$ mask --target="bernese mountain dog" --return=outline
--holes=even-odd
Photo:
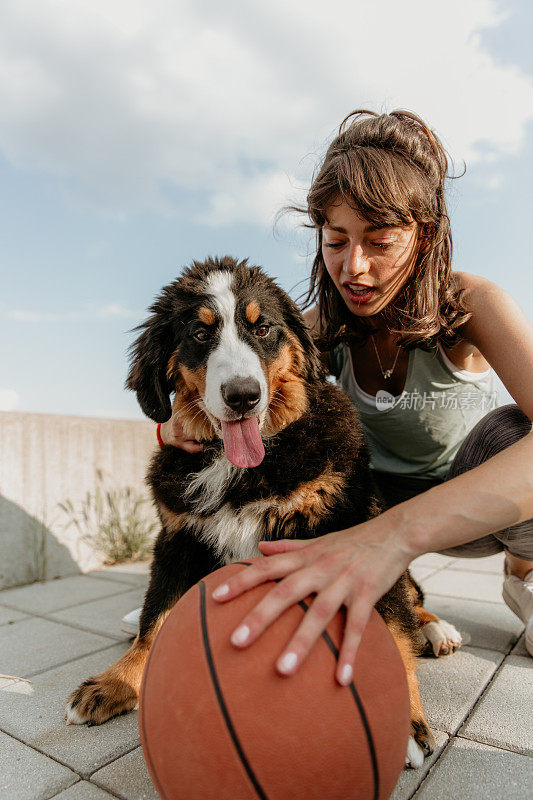
[[[130,649],[108,670],[83,682],[70,696],[66,712],[68,722],[98,724],[135,707],[149,648],[174,603],[198,580],[224,564],[259,555],[259,540],[291,537],[309,538],[350,527],[376,516],[383,508],[369,469],[369,458],[355,409],[347,396],[328,381],[308,327],[296,304],[258,267],[226,257],[193,263],[181,277],[163,289],[132,348],[132,362],[126,386],[135,391],[144,414],[160,423],[177,413],[187,437],[204,443],[203,451],[192,454],[171,446],[161,447],[152,459],[148,478],[162,526],[155,543],[151,577],[141,616],[139,633]],[[376,606],[394,636],[406,668],[411,699],[412,731],[406,763],[418,767],[434,745],[419,696],[416,674],[416,656],[421,652],[421,625],[437,621],[424,613],[419,589],[406,572]]]

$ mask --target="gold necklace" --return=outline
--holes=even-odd
[[[384,379],[389,379],[393,373],[399,356],[400,348],[398,347],[395,359],[393,364],[391,368],[384,370],[381,361],[375,341],[374,336],[371,337],[376,355],[380,370]]]

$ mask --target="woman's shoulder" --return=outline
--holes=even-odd
[[[488,293],[499,293],[503,296],[508,294],[499,286],[485,277],[461,271],[453,271],[451,275],[452,284],[455,289],[463,290],[463,299],[467,308],[471,312],[475,312],[476,307],[480,300]]]
[[[469,319],[461,328],[461,339],[453,348],[446,348],[445,352],[455,365],[474,372],[482,372],[489,368],[489,364],[480,350],[479,331],[480,326],[486,327],[485,320],[487,309],[496,305],[506,307],[514,303],[513,299],[505,290],[485,277],[461,271],[452,271],[452,280],[454,288],[462,290],[462,298],[465,308],[470,315]]]
[[[495,283],[484,277],[470,273],[453,271],[452,276],[452,281],[455,288],[463,290],[462,298],[466,309],[471,315],[470,320],[465,324],[464,329],[467,339],[469,330],[474,331],[480,320],[485,320],[497,308],[501,315],[511,321],[520,311],[519,306],[511,294]]]
[[[519,304],[509,293],[490,281],[470,275],[465,279],[462,273],[461,278],[468,292],[467,301],[471,316],[465,326],[467,340],[482,353],[498,375],[508,391],[522,410],[533,420],[532,390],[533,386],[533,326],[524,313]]]
[[[481,296],[487,291],[500,288],[488,280],[477,275],[461,271],[453,271],[451,278],[453,289],[462,291],[462,301],[467,312],[471,315],[468,321],[460,328],[461,338],[453,347],[443,347],[445,353],[454,365],[461,369],[473,372],[485,372],[490,366],[474,342],[472,335],[472,324],[476,318]]]

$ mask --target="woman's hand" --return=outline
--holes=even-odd
[[[173,414],[170,419],[160,425],[160,435],[164,444],[174,446],[190,453],[196,453],[203,450],[203,445],[195,440],[185,438],[183,428],[177,414]]]
[[[291,675],[296,671],[330,621],[343,605],[347,607],[346,623],[335,676],[341,685],[349,684],[353,676],[353,665],[360,640],[374,605],[393,585],[418,553],[407,546],[399,534],[392,532],[382,516],[353,528],[309,540],[286,540],[259,543],[261,553],[270,557],[261,559],[214,590],[213,597],[220,601],[227,601],[266,581],[281,579],[246,616],[230,638],[234,645],[243,648],[257,639],[265,629],[289,607],[314,593],[316,597],[287,647],[276,663],[277,670],[284,675]]]

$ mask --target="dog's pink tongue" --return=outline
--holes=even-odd
[[[259,429],[259,422],[257,417],[252,417],[233,422],[221,421],[225,455],[230,462],[239,467],[250,468],[258,466],[264,460],[265,452]]]

